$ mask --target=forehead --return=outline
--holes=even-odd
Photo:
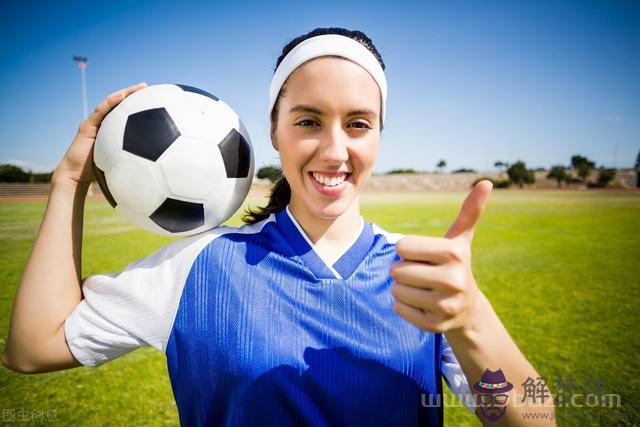
[[[324,105],[329,108],[345,107],[368,108],[378,111],[380,107],[380,90],[372,76],[363,68],[357,64],[345,58],[330,56],[326,56],[309,60],[296,69],[287,79],[283,101],[290,103],[299,103]]]

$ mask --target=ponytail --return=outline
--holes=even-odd
[[[289,204],[291,196],[291,191],[290,186],[284,175],[275,183],[275,184],[271,191],[268,204],[264,207],[258,207],[258,210],[253,211],[250,207],[245,210],[245,214],[241,219],[247,224],[254,224],[267,218],[273,213],[277,212],[285,208]]]

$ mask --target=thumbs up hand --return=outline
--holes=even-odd
[[[476,307],[481,295],[472,273],[471,264],[471,245],[476,226],[482,214],[492,189],[492,183],[486,180],[477,183],[464,202],[458,216],[443,238],[415,236],[405,236],[396,242],[396,252],[404,259],[392,266],[390,273],[395,282],[392,288],[392,294],[396,300],[393,307],[396,312],[408,321],[423,330],[433,332],[445,332],[469,326],[473,323]]]

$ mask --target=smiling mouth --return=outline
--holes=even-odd
[[[327,187],[335,187],[341,184],[346,181],[351,182],[352,173],[348,173],[344,172],[340,173],[329,173],[309,172],[310,177],[318,183]]]

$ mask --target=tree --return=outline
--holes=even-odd
[[[499,169],[506,168],[509,166],[507,162],[500,161],[496,161],[493,166]]]
[[[557,183],[558,188],[562,188],[562,183],[567,181],[569,177],[568,176],[565,166],[561,165],[552,166],[547,176],[548,179],[555,179]]]
[[[494,167],[496,167],[499,171],[500,177],[502,177],[504,172],[509,166],[510,165],[506,162],[504,162],[499,160],[494,163]]]
[[[387,172],[386,174],[414,174],[419,173],[415,170],[410,168],[405,168],[407,169],[393,169]]]
[[[442,172],[445,167],[446,169],[447,164],[446,160],[442,159],[437,163],[436,167]]]
[[[268,179],[272,182],[276,181],[282,177],[282,172],[280,168],[274,165],[268,165],[260,168],[257,172],[256,176],[260,179]]]
[[[20,167],[12,164],[2,164],[0,167],[0,182],[19,183],[46,183],[50,182],[53,172],[33,173],[31,170],[25,171]]]
[[[23,169],[18,166],[13,165],[9,164],[2,164],[0,167],[0,182],[29,182],[29,173],[25,172]]]
[[[580,177],[583,183],[586,183],[586,179],[589,175],[592,170],[595,169],[595,162],[591,161],[586,157],[579,155],[572,155],[571,160],[572,168],[577,171],[578,176]]]
[[[53,172],[49,172],[47,173],[32,173],[30,176],[30,182],[35,183],[46,183],[51,182],[51,180]]]
[[[452,171],[451,173],[455,174],[464,173],[477,173],[477,171],[473,169],[469,168],[460,168]]]
[[[526,164],[519,160],[517,162],[512,164],[507,170],[507,173],[511,182],[518,185],[521,188],[523,188],[524,184],[531,184],[535,182],[534,171],[526,168]]]
[[[604,168],[602,165],[599,169],[597,184],[598,187],[607,187],[610,181],[611,181],[615,178],[616,174],[616,170],[612,168]]]

